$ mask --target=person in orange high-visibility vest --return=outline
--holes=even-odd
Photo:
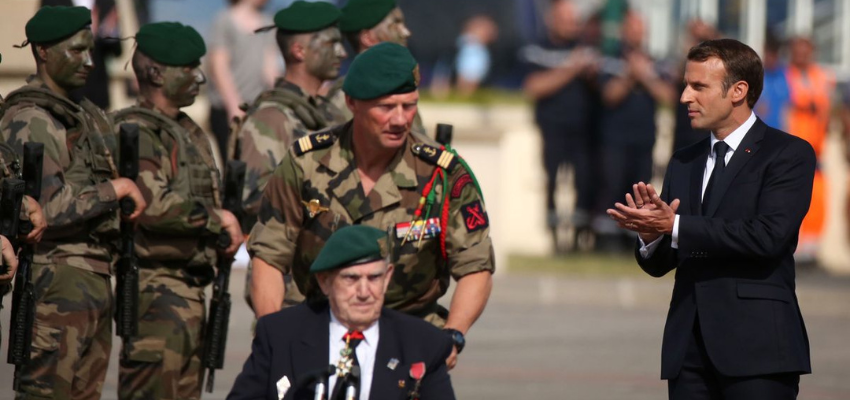
[[[812,145],[819,161],[823,153],[823,148],[829,125],[831,108],[830,97],[835,85],[835,80],[831,73],[814,62],[814,45],[808,38],[795,38],[790,41],[790,64],[786,71],[790,94],[790,105],[787,118],[788,132],[804,139]],[[815,176],[810,209],[801,226],[797,256],[802,261],[814,261],[825,220],[827,191],[826,184],[822,171],[818,169]]]

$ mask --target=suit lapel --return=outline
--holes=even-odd
[[[405,378],[401,370],[406,365],[403,357],[402,348],[400,341],[391,319],[382,315],[380,319],[379,328],[380,333],[378,347],[376,353],[374,369],[370,394],[370,400],[389,399],[400,399],[408,388],[400,388],[398,381]],[[397,364],[391,369],[389,365],[392,359],[398,360]]]
[[[690,207],[691,215],[700,215],[701,213],[702,189],[705,169],[709,151],[710,145],[706,144],[701,154],[696,157],[691,166],[691,171],[689,193]]]
[[[309,325],[305,326],[301,339],[294,342],[292,350],[292,371],[296,379],[303,376],[327,367],[329,363],[329,326],[330,320],[329,307],[327,305],[310,309],[316,313],[315,317],[304,321],[304,323]]]
[[[712,217],[716,212],[726,192],[734,178],[756,153],[759,148],[759,144],[764,135],[767,126],[758,118],[756,122],[743,139],[733,154],[721,177],[716,184],[712,187],[713,192],[707,210],[707,217]]]

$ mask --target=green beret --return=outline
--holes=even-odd
[[[319,31],[332,25],[338,22],[341,16],[341,11],[335,6],[329,3],[321,1],[316,2],[296,1],[288,7],[277,12],[274,17],[275,26],[279,29],[286,31],[299,33]]]
[[[420,80],[418,64],[406,47],[395,43],[385,42],[371,47],[355,57],[345,78],[342,89],[347,95],[355,99],[368,100],[387,95],[408,93],[416,90]]]
[[[135,38],[138,45],[138,50],[158,63],[175,66],[191,65],[198,62],[206,52],[206,48],[203,38],[194,28],[175,22],[148,23],[141,27]]]
[[[350,0],[342,9],[342,16],[339,22],[340,30],[347,33],[353,32],[357,32],[364,29],[371,29],[383,20],[391,11],[397,7],[395,0]]]
[[[37,44],[54,42],[72,35],[85,28],[91,24],[91,12],[88,8],[82,7],[50,6],[45,6],[38,10],[36,14],[28,21],[25,27],[26,37],[28,42]]]
[[[382,242],[386,242],[387,233],[373,227],[362,225],[350,225],[340,229],[331,235],[310,268],[311,273],[332,270],[345,267],[367,263],[383,259],[385,254],[382,250]]]

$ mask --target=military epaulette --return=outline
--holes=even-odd
[[[326,132],[318,132],[303,137],[295,142],[294,147],[295,154],[299,156],[311,151],[328,147],[332,145],[337,137],[330,132],[324,131]]]
[[[417,143],[412,146],[412,152],[424,160],[440,167],[447,171],[452,172],[458,163],[458,160],[452,152],[448,151],[432,146],[425,144]]]

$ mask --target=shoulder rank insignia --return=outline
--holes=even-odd
[[[425,144],[418,143],[413,145],[412,150],[414,154],[427,161],[442,168],[447,171],[452,171],[458,163],[457,157],[452,152],[441,149]]]
[[[318,132],[303,137],[295,142],[294,147],[296,155],[300,156],[310,151],[328,147],[334,143],[335,137],[329,132]]]

